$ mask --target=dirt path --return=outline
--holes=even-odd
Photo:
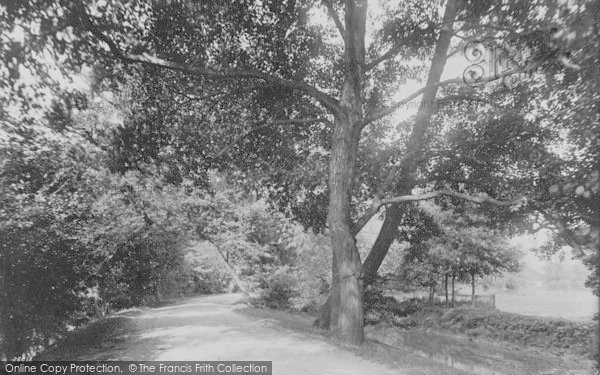
[[[72,360],[266,360],[273,361],[273,374],[342,374],[346,375],[379,374],[440,374],[457,375],[466,373],[423,359],[411,357],[409,353],[401,353],[394,359],[389,358],[389,352],[381,351],[377,344],[371,343],[362,348],[344,348],[310,328],[308,318],[276,311],[251,308],[242,303],[240,295],[220,295],[182,299],[162,307],[121,312],[110,318],[91,325],[37,359]]]

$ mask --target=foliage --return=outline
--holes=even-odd
[[[556,253],[564,244],[574,249],[574,255],[581,259],[592,272],[587,284],[599,295],[598,252],[600,248],[600,209],[598,196],[600,189],[600,169],[599,124],[598,89],[600,85],[599,74],[600,70],[598,48],[600,44],[600,34],[595,26],[600,10],[597,2],[582,4],[582,12],[567,13],[561,21],[560,29],[557,33],[557,42],[563,44],[565,49],[570,51],[574,65],[564,73],[547,77],[545,81],[531,87],[533,101],[529,103],[528,110],[536,115],[536,120],[548,128],[561,133],[561,137],[555,142],[554,147],[559,150],[560,160],[550,163],[542,168],[537,186],[537,200],[534,204],[541,213],[539,220],[540,227],[552,229],[554,235],[550,244],[542,250],[546,253]],[[542,83],[546,83],[551,89],[543,89]]]
[[[78,235],[89,215],[90,199],[86,192],[84,164],[78,162],[89,158],[83,150],[75,148],[65,151],[60,143],[49,141],[39,144],[40,137],[30,134],[13,134],[13,138],[1,144],[2,164],[2,173],[0,177],[0,238],[2,238],[0,252],[0,307],[0,323],[3,334],[3,352],[10,356],[26,352],[31,345],[42,345],[50,334],[64,331],[63,321],[84,308],[82,294],[93,271],[85,267],[91,259],[78,239]]]
[[[398,303],[390,303],[386,306],[381,306],[377,315],[378,319],[370,323],[375,324],[373,331],[385,335],[387,330],[390,334],[393,330],[417,328],[435,329],[456,334],[467,335],[470,339],[477,338],[516,344],[522,347],[540,348],[564,355],[566,353],[591,359],[596,355],[595,348],[597,327],[594,323],[575,322],[563,320],[546,318],[539,318],[504,312],[497,310],[475,308],[471,306],[460,306],[453,308],[447,308],[440,306],[433,307],[425,301],[420,299],[411,299]]]
[[[520,344],[533,346],[560,351],[566,350],[575,354],[591,357],[595,354],[593,343],[595,339],[596,330],[594,323],[582,323],[529,317],[498,311],[460,307],[461,308],[452,309],[442,315],[435,323],[442,328],[475,336],[481,336],[496,340],[501,340]]]
[[[262,292],[260,298],[262,303],[271,308],[286,308],[290,307],[291,299],[296,297],[297,293],[295,289],[296,281],[287,266],[280,269],[273,275],[266,280],[266,287]]]
[[[400,274],[402,279],[411,285],[420,286],[437,286],[441,277],[448,275],[463,279],[470,275],[480,277],[494,275],[503,272],[515,272],[519,270],[519,262],[520,254],[516,249],[509,245],[499,232],[481,224],[485,222],[485,217],[473,213],[469,216],[458,216],[449,210],[445,211],[434,205],[422,204],[423,209],[433,218],[439,234],[424,238],[408,247],[403,256],[403,263],[399,264],[396,272]]]
[[[278,240],[288,256],[288,262],[272,269],[271,273],[265,276],[258,298],[254,298],[254,303],[274,308],[290,308],[301,311],[305,311],[313,313],[317,311],[325,301],[331,284],[331,256],[329,240],[325,235],[304,230],[300,224],[289,224],[284,227]]]
[[[110,308],[120,308],[149,303],[185,293],[226,291],[231,277],[225,273],[218,251],[227,252],[230,262],[248,284],[260,287],[275,270],[294,260],[293,253],[278,243],[284,219],[271,212],[263,202],[254,200],[222,178],[213,176],[209,190],[185,178],[177,184],[165,177],[136,171],[112,174],[106,149],[90,143],[79,134],[98,124],[80,122],[98,118],[83,111],[69,118],[69,126],[59,130],[63,137],[55,137],[57,130],[44,127],[15,129],[6,133],[8,139],[1,144],[2,162],[0,220],[0,259],[2,352],[8,358],[42,348],[52,339],[63,334],[69,325],[79,325]],[[104,134],[94,139],[102,146],[110,141],[110,135]],[[203,241],[211,246],[197,246]]]
[[[223,266],[223,261],[217,252],[218,250],[214,245],[207,241],[190,244],[191,246],[187,248],[184,257],[184,261],[185,267],[182,274],[186,276],[187,282],[182,286],[184,294],[204,294],[225,293],[234,289],[231,278],[227,271]]]
[[[268,277],[271,272],[295,263],[282,246],[266,239],[276,237],[282,228],[256,232],[251,221],[267,226],[270,222],[246,207],[238,212],[240,197],[210,191],[210,169],[228,173],[230,181],[243,185],[289,216],[322,233],[329,217],[333,260],[339,271],[349,269],[354,282],[342,284],[334,277],[332,286],[354,288],[349,294],[360,301],[360,260],[351,221],[370,209],[368,203],[399,194],[448,188],[465,193],[493,195],[497,198],[526,197],[514,208],[500,211],[481,206],[488,219],[484,224],[467,218],[471,231],[447,230],[442,237],[418,209],[399,210],[405,228],[401,234],[415,245],[409,249],[417,272],[431,286],[437,273],[468,272],[474,277],[510,268],[511,250],[502,251],[502,260],[490,254],[493,244],[487,228],[521,231],[533,220],[556,231],[556,243],[572,245],[591,267],[595,267],[600,236],[598,229],[598,51],[580,42],[589,39],[592,47],[598,47],[597,2],[518,2],[497,7],[493,2],[446,1],[444,17],[440,1],[425,10],[419,1],[383,4],[383,13],[374,17],[366,12],[367,2],[345,1],[340,22],[341,3],[304,0],[244,0],[232,3],[172,1],[64,1],[30,0],[0,2],[0,57],[5,64],[0,71],[0,120],[14,128],[28,128],[40,107],[47,106],[46,122],[59,134],[76,130],[72,114],[90,104],[75,97],[44,104],[44,95],[62,85],[51,77],[74,75],[86,69],[91,71],[93,91],[130,92],[123,120],[105,139],[84,136],[107,152],[89,168],[73,178],[85,186],[68,191],[91,209],[75,208],[86,233],[83,254],[92,257],[91,275],[120,293],[134,288],[138,299],[158,295],[163,285],[175,282],[189,239],[206,239],[222,250],[235,269],[253,285],[287,284]],[[557,27],[561,30],[543,47],[551,47],[550,53],[527,60],[541,63],[540,71],[557,76],[507,90],[496,87],[476,89],[439,81],[448,58],[473,36],[511,43],[542,35]],[[475,100],[486,105],[479,109],[449,108],[419,111],[416,118],[394,127],[382,119],[404,103],[393,103],[399,88],[410,80],[429,82],[421,104],[437,105],[437,91],[451,97],[484,96]],[[437,199],[437,203],[467,217],[476,209],[452,199]],[[329,24],[313,21],[318,11],[328,11]],[[382,237],[394,238],[398,225],[392,225]],[[360,306],[356,301],[335,301],[337,305]],[[432,251],[428,261],[418,253],[424,248]],[[598,287],[597,269],[589,284]],[[428,60],[432,59],[429,77],[424,76]],[[359,324],[362,315],[358,308],[353,324]],[[363,340],[358,328],[347,334],[358,333],[354,341]],[[18,113],[17,126],[7,112]],[[167,193],[183,199],[170,202]],[[117,175],[108,177],[102,167]],[[389,135],[394,141],[382,145]]]
[[[114,301],[119,308],[148,302],[155,298],[160,299],[161,291],[169,289],[171,293],[177,294],[177,288],[167,288],[168,284],[177,284],[176,279],[183,268],[184,248],[189,237],[191,223],[188,218],[189,214],[195,210],[201,210],[202,196],[196,191],[184,192],[182,188],[164,185],[159,181],[141,178],[133,172],[123,175],[112,175],[104,171],[97,174],[95,200],[91,210],[93,218],[81,235],[82,240],[88,248],[94,249],[93,254],[102,260],[98,265],[100,297],[108,303]]]
[[[294,307],[303,311],[316,312],[326,301],[331,285],[331,254],[329,238],[325,235],[302,231],[300,228],[296,227],[293,232],[293,236],[287,244],[297,254],[297,258],[295,270],[295,277],[297,281],[296,288],[298,295],[292,302]]]

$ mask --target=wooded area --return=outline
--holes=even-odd
[[[371,285],[394,243],[406,244],[394,273],[408,284],[428,287],[468,280],[518,269],[518,253],[505,239],[518,234],[550,229],[553,239],[538,251],[549,255],[566,245],[594,272],[587,284],[599,294],[600,198],[600,3],[593,1],[537,1],[445,0],[423,1],[311,0],[238,0],[229,2],[153,1],[4,0],[0,2],[0,151],[2,168],[0,173],[0,327],[4,357],[10,358],[51,342],[56,336],[103,309],[145,304],[178,293],[219,292],[237,287],[259,292],[266,304],[302,300],[302,308],[315,310],[321,303],[319,325],[344,342],[360,345],[364,340],[364,291]],[[359,249],[355,237],[373,217],[384,221],[370,249]],[[413,103],[417,109],[414,114],[398,115]],[[459,65],[461,76],[446,76]]]

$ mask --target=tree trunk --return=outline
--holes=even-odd
[[[445,306],[448,307],[449,303],[448,283],[448,273],[445,273],[444,278],[445,297]]]
[[[364,289],[373,282],[377,274],[377,271],[386,255],[391,244],[397,236],[397,229],[402,217],[400,206],[395,204],[390,206],[385,210],[386,215],[383,224],[383,226],[371,250],[362,265],[363,285]],[[331,302],[331,294],[319,312],[319,318],[315,321],[315,325],[326,330],[330,328]]]
[[[434,285],[431,283],[429,286],[429,298],[428,298],[430,306],[431,305],[433,305],[434,301]]]
[[[158,302],[162,301],[162,292],[161,294],[162,279],[159,272],[158,278],[155,285],[155,289],[154,293],[155,297]]]
[[[350,113],[346,116],[340,116],[336,118],[330,165],[329,188],[329,214],[328,218],[330,235],[333,254],[332,261],[332,289],[329,303],[330,311],[329,323],[334,336],[345,342],[353,344],[360,344],[364,341],[363,322],[363,289],[361,273],[361,262],[355,238],[352,232],[351,211],[351,202],[355,165],[358,149],[358,130],[354,125],[357,119]]]
[[[237,275],[235,271],[232,267],[228,262],[226,258],[221,252],[217,246],[211,243],[214,247],[216,252],[219,256],[219,257],[223,262],[223,264],[231,277],[231,279],[242,293],[247,296],[249,295],[247,290]]]
[[[471,277],[472,295],[472,305],[475,305],[475,274],[473,273],[471,273]]]
[[[345,16],[345,59],[344,83],[342,88],[338,112],[335,116],[331,156],[329,167],[329,201],[328,222],[333,255],[332,260],[332,287],[329,304],[330,310],[329,318],[330,328],[334,336],[346,343],[357,345],[364,341],[363,318],[363,286],[361,274],[361,261],[352,227],[351,212],[351,203],[358,147],[363,118],[363,93],[365,50],[364,42],[367,8],[367,0],[346,1]]]
[[[402,210],[398,204],[394,204],[385,209],[385,218],[378,236],[362,266],[365,287],[371,284],[375,278],[378,270],[382,263],[391,245],[397,236],[398,228],[402,218]]]
[[[454,307],[455,295],[455,283],[456,275],[454,274],[452,274],[452,286],[451,284],[452,293],[451,302],[451,306]]]
[[[335,336],[348,343],[359,344],[364,341],[363,324],[363,289],[361,273],[361,262],[355,239],[351,227],[351,200],[354,176],[355,163],[358,149],[358,135],[352,121],[348,118],[338,118],[334,132],[330,172],[329,189],[330,193],[329,214],[329,228],[333,253],[332,276],[331,306],[330,320],[331,328]]]

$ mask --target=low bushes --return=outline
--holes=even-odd
[[[284,267],[276,272],[276,273],[267,280],[265,288],[261,291],[260,296],[255,302],[259,303],[271,308],[289,308],[291,305],[291,299],[298,296],[299,293],[295,290],[297,282],[288,267]]]
[[[375,316],[379,319],[366,320],[367,324],[383,321],[399,328],[410,328],[415,327],[436,328],[474,337],[479,337],[513,343],[523,346],[533,346],[592,358],[597,350],[596,323],[576,322],[546,318],[531,317],[494,310],[463,306],[447,309],[436,306],[431,306],[419,299],[411,299],[402,302],[388,301],[383,304],[375,304],[368,309],[371,319]]]
[[[253,299],[254,305],[265,306],[272,308],[283,308],[312,313],[316,313],[326,300],[331,283],[331,251],[329,247],[329,239],[324,235],[306,231],[300,225],[289,225],[281,231],[279,242],[283,250],[287,255],[285,260],[274,264],[258,286],[258,297]]]
[[[596,327],[594,323],[574,322],[554,319],[530,317],[493,310],[486,310],[461,307],[449,310],[440,316],[436,322],[439,327],[474,336],[481,336],[520,344],[551,348],[563,351],[567,350],[575,354],[590,356],[594,354],[596,347]]]

